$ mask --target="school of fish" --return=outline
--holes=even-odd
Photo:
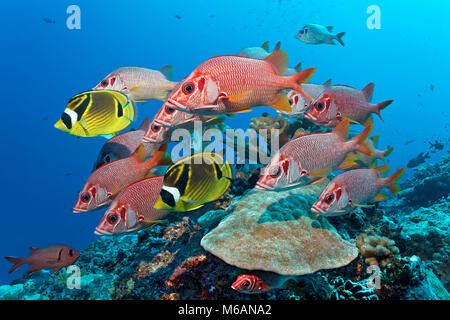
[[[171,82],[172,66],[166,66],[159,70],[127,66],[119,68],[110,73],[92,89],[75,95],[68,102],[55,127],[69,134],[81,137],[103,136],[108,138],[94,163],[94,171],[86,175],[87,179],[77,197],[73,212],[82,213],[107,208],[94,232],[99,235],[113,235],[137,231],[165,221],[166,215],[195,210],[221,198],[233,182],[233,167],[217,154],[206,152],[197,153],[172,163],[167,148],[172,132],[177,128],[193,129],[193,121],[200,121],[205,125],[223,124],[227,116],[247,112],[258,106],[270,106],[281,115],[294,118],[303,118],[319,126],[334,129],[327,133],[312,133],[296,136],[271,156],[270,162],[262,169],[256,188],[273,192],[290,188],[300,188],[324,178],[337,171],[342,170],[328,185],[311,208],[314,213],[325,216],[342,215],[388,197],[381,189],[386,188],[396,195],[399,191],[398,182],[404,171],[403,167],[385,178],[389,165],[376,166],[376,159],[384,160],[394,149],[377,150],[378,136],[369,137],[373,128],[372,114],[377,114],[382,120],[380,112],[394,101],[371,103],[374,87],[371,82],[362,91],[346,85],[331,85],[331,79],[322,84],[309,83],[316,68],[301,69],[301,63],[290,69],[286,51],[280,49],[280,42],[271,53],[267,41],[262,46],[245,48],[236,54],[211,57],[196,67],[179,82]],[[10,272],[27,263],[31,265],[29,273],[44,269],[58,270],[75,262],[80,255],[76,250],[63,245],[56,245],[36,250],[32,247],[30,258],[7,257],[14,265]],[[308,23],[295,37],[306,44],[334,44],[334,39],[344,46],[342,39],[345,33],[332,34],[332,28]],[[231,286],[235,290],[247,293],[265,292],[271,289],[260,277],[242,273]],[[160,110],[139,110],[149,115],[136,130],[124,131],[136,118],[138,104],[149,100],[164,100]],[[352,138],[348,138],[351,123],[365,126]]]

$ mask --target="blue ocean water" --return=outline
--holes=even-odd
[[[394,168],[400,168],[419,153],[429,149],[428,141],[438,139],[447,143],[445,150],[432,155],[431,162],[439,160],[448,148],[450,122],[447,98],[450,48],[448,40],[450,4],[440,0],[418,1],[372,1],[358,0],[324,1],[267,0],[251,1],[147,1],[18,1],[3,0],[0,15],[2,30],[1,52],[4,119],[0,130],[3,138],[2,209],[0,240],[0,256],[28,256],[30,246],[41,247],[62,242],[80,250],[99,236],[92,234],[101,217],[102,211],[83,214],[71,213],[77,194],[90,173],[104,138],[78,138],[56,130],[53,126],[63,110],[68,99],[75,94],[90,89],[112,70],[125,65],[134,65],[157,69],[169,64],[173,65],[175,81],[185,77],[199,64],[212,56],[235,53],[243,47],[258,46],[269,39],[271,50],[278,40],[288,53],[291,67],[302,61],[303,67],[317,67],[312,82],[321,83],[332,77],[333,84],[346,84],[360,89],[370,82],[376,83],[373,100],[377,102],[394,99],[394,103],[382,112],[384,123],[376,117],[374,133],[381,133],[381,146],[393,145],[396,149],[387,162]],[[334,32],[345,31],[345,47],[324,45],[314,46],[302,43],[293,37],[303,25],[312,22],[334,26]],[[251,117],[258,116],[265,111],[275,115],[274,109],[261,107],[250,113],[227,119],[227,124],[236,128],[247,128]],[[81,30],[69,30],[66,26],[67,6],[77,4],[81,10]],[[369,30],[366,25],[368,6],[374,4],[381,8],[381,30]],[[132,126],[137,127],[146,115],[152,117],[161,105],[161,101],[150,101],[139,106],[138,121]],[[8,283],[23,273],[22,269],[11,275],[7,273],[12,264],[0,258],[0,284]],[[44,18],[53,19],[56,23],[45,23]],[[406,178],[413,172],[407,170]]]

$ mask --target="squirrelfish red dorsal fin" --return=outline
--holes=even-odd
[[[149,119],[147,116],[143,121],[138,130],[144,131],[146,132],[148,130],[149,126]]]
[[[269,41],[264,42],[261,46],[261,49],[262,47],[265,51],[269,52],[269,44],[268,46]]]
[[[143,144],[140,144],[136,149],[134,152],[131,156],[132,157],[136,158],[142,162],[146,161],[145,160],[145,148]]]
[[[278,41],[273,51],[274,52],[279,51],[281,46],[281,42],[279,41]]]
[[[349,124],[350,122],[348,118],[345,118],[345,119],[338,123],[332,132],[335,134],[339,135],[342,139],[346,140],[348,139],[349,131]]]
[[[293,68],[298,72],[302,71],[301,70],[302,63],[300,62]]]
[[[285,74],[287,70],[288,66],[288,57],[286,51],[282,50],[277,50],[279,51],[275,51],[264,59],[267,62],[273,66],[277,73],[280,76]]]
[[[374,87],[374,83],[369,83],[369,84],[365,86],[362,90],[362,91],[367,98],[368,101],[370,102],[372,98],[373,94]]]
[[[328,79],[327,81],[323,83],[323,86],[327,87],[331,86],[332,80],[333,79]]]

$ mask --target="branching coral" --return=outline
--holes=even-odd
[[[372,236],[368,236],[367,234],[361,234],[356,240],[356,244],[358,248],[361,255],[366,257],[365,262],[372,265],[378,265],[385,266],[390,262],[393,257],[399,254],[399,249],[395,246],[395,242],[385,237],[376,235]]]

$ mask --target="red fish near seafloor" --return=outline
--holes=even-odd
[[[104,214],[103,218],[95,230],[95,234],[102,235],[109,235],[130,232],[148,227],[156,223],[160,222],[163,217],[168,214],[168,211],[155,209],[154,206],[158,198],[163,185],[164,176],[156,176],[143,179],[133,183],[124,189],[113,201],[108,209]]]
[[[299,136],[291,140],[287,143],[275,154],[266,167],[257,183],[256,189],[276,190],[290,188],[300,186],[322,177],[326,177],[330,173],[336,170],[350,167],[357,164],[346,156],[352,151],[358,151],[372,156],[372,151],[365,142],[371,131],[373,126],[371,123],[354,139],[347,141],[349,129],[349,120],[345,119],[330,133],[313,133]]]
[[[278,110],[291,111],[287,96],[282,91],[286,89],[293,89],[310,98],[303,90],[300,84],[309,80],[316,69],[310,68],[288,77],[281,76],[286,72],[288,59],[285,50],[278,50],[262,60],[236,56],[220,56],[209,59],[201,64],[187,77],[180,82],[178,89],[174,89],[169,96],[166,104],[170,106],[185,112],[207,115],[229,114],[248,111],[251,107],[268,105]]]
[[[347,118],[355,122],[365,125],[372,113],[376,113],[381,119],[380,111],[389,105],[394,101],[391,100],[375,104],[370,103],[373,94],[374,84],[370,82],[362,91],[348,86],[340,85],[335,85],[330,87],[320,94],[310,105],[304,117],[318,125],[325,127],[335,127],[342,119]]]
[[[145,149],[142,143],[130,157],[110,162],[100,167],[91,174],[79,195],[73,210],[76,213],[90,211],[109,204],[116,195],[128,185],[146,176],[150,169],[158,165],[165,165],[169,163],[163,156],[168,146],[163,144],[158,151],[154,155],[152,159],[145,162]]]
[[[10,269],[9,273],[11,273],[24,264],[29,264],[30,268],[28,274],[36,272],[45,269],[52,269],[52,273],[55,273],[63,267],[71,265],[76,262],[80,255],[75,249],[64,245],[53,245],[48,247],[39,249],[35,248],[30,248],[30,256],[25,258],[9,257],[4,257],[15,265]]]
[[[400,169],[387,178],[381,178],[379,174],[388,170],[390,166],[383,166],[375,169],[353,169],[342,173],[332,180],[321,194],[318,201],[312,207],[312,211],[325,216],[333,216],[345,214],[354,208],[360,206],[365,206],[365,203],[373,201],[380,201],[387,198],[380,190],[385,187],[389,189],[392,193],[397,194],[400,189],[397,183],[405,171],[405,168]]]
[[[235,290],[242,293],[253,294],[265,292],[269,291],[273,288],[268,285],[258,276],[254,275],[243,274],[238,276],[238,277],[231,287]]]

